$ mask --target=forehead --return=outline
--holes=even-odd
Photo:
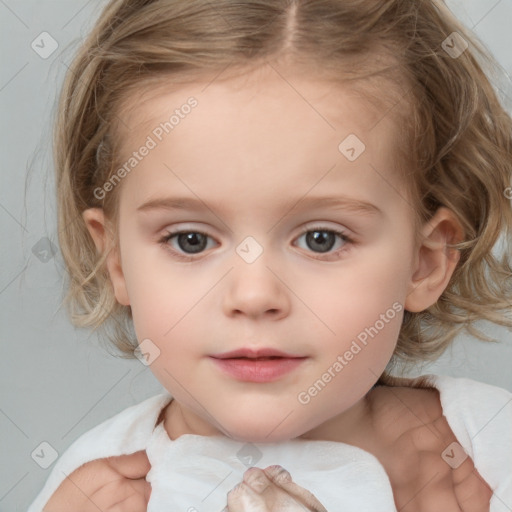
[[[151,132],[156,125],[169,119],[174,110],[178,110],[192,96],[199,100],[201,110],[210,109],[212,113],[220,108],[227,114],[218,119],[219,127],[229,114],[240,112],[240,106],[245,111],[259,101],[263,108],[262,113],[279,108],[279,104],[293,105],[298,117],[302,117],[312,126],[322,120],[324,126],[336,131],[340,123],[370,130],[384,120],[386,125],[386,131],[397,126],[398,118],[407,114],[409,105],[405,98],[402,79],[394,78],[394,85],[384,78],[377,76],[362,80],[349,80],[345,82],[327,75],[323,77],[316,72],[303,67],[290,67],[287,63],[284,67],[269,64],[247,69],[237,68],[233,71],[215,71],[210,74],[193,74],[182,78],[174,75],[164,76],[125,96],[115,116],[119,121],[114,131],[123,142],[123,150],[138,143],[137,137]],[[287,112],[288,118],[292,118],[293,114]],[[302,127],[296,125],[297,132]]]
[[[302,74],[285,76],[268,66],[249,75],[191,83],[179,86],[170,82],[168,90],[164,83],[131,100],[120,114],[124,120],[118,133],[122,142],[121,161],[125,161],[150,138],[155,146],[126,180],[131,182],[131,202],[137,202],[172,184],[191,194],[191,188],[202,194],[218,189],[221,179],[226,193],[241,195],[248,193],[248,187],[270,199],[271,188],[300,192],[321,183],[325,190],[342,178],[345,185],[366,182],[375,188],[385,175],[397,167],[397,139],[396,118],[390,114],[386,103],[372,104],[360,90]],[[350,161],[342,149],[363,152],[356,161]],[[376,180],[376,173],[381,173],[381,178]],[[393,186],[401,188],[397,180]]]

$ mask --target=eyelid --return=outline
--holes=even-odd
[[[328,221],[311,221],[300,228],[293,238],[294,240],[299,236],[313,230],[332,231],[352,239],[353,235],[351,231],[344,227],[338,226],[329,226]],[[165,228],[163,236],[173,235],[190,232],[198,233],[213,239],[216,238],[206,229],[199,228],[192,226],[187,226],[185,222],[185,225],[181,227],[181,223],[179,228]]]
[[[300,228],[300,235],[307,231],[318,229],[318,230],[342,232],[348,236],[351,231],[347,228],[338,224],[332,225],[334,223],[327,221],[310,221]]]
[[[329,226],[327,221],[313,221],[300,228],[300,232],[293,237],[294,241],[313,231],[322,231],[334,233],[337,236],[344,242],[343,246],[334,251],[330,251],[325,253],[316,253],[313,251],[307,251],[313,259],[328,261],[329,257],[333,258],[343,253],[349,250],[356,242],[352,235],[345,228]],[[195,255],[183,253],[169,246],[169,241],[177,235],[185,233],[195,233],[200,234],[210,239],[215,240],[205,229],[184,226],[179,228],[167,229],[165,234],[159,236],[159,243],[164,246],[166,250],[170,251],[175,257],[183,261],[192,262],[201,259],[201,256],[207,251],[204,251]]]

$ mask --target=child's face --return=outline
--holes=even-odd
[[[371,111],[366,103],[337,86],[305,77],[288,76],[286,81],[269,67],[252,81],[238,78],[185,88],[138,104],[122,120],[131,128],[122,134],[126,161],[137,151],[137,164],[122,181],[119,230],[122,274],[112,276],[118,300],[131,306],[138,341],[149,339],[161,352],[149,368],[176,399],[186,421],[196,433],[211,434],[221,431],[241,440],[270,442],[297,437],[345,411],[357,416],[361,400],[384,370],[395,348],[416,265],[412,208],[406,200],[405,188],[395,173],[396,128],[389,114]],[[212,355],[243,348],[270,348],[305,357],[291,370],[267,382],[249,382],[224,373]],[[141,208],[147,202],[174,198],[188,199],[195,205],[182,208]],[[159,243],[168,232],[206,232],[207,238],[191,235]],[[157,129],[178,109],[172,130]],[[338,146],[353,133],[367,146],[363,153],[355,138]],[[343,231],[353,242],[325,232],[331,230]],[[374,206],[349,209],[357,200]],[[334,197],[348,202],[334,205],[326,199]],[[193,96],[198,105],[183,108]],[[184,262],[180,254],[193,258]],[[139,150],[145,143],[149,151]]]

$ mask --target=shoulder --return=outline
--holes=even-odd
[[[443,414],[439,391],[433,387],[418,388],[403,386],[394,387],[380,386],[373,390],[371,400],[375,427],[380,446],[375,454],[383,465],[390,479],[397,508],[403,512],[416,511],[443,510],[447,512],[471,510],[477,512],[489,510],[489,503],[492,496],[492,490],[476,469],[472,459],[465,452]]]
[[[134,453],[144,449],[154,428],[161,410],[172,399],[166,392],[149,398],[139,403],[126,408],[83,434],[68,447],[56,462],[43,488],[27,512],[39,512],[60,485],[66,476],[72,473],[86,463],[100,459]]]
[[[512,393],[505,389],[471,379],[439,375],[426,375],[416,379],[394,379],[394,384],[375,387],[371,394],[372,409],[380,425],[392,430],[394,421],[398,418],[404,420],[395,427],[402,428],[408,424],[413,426],[418,422],[429,423],[443,416],[458,440],[468,454],[476,459],[484,469],[488,460],[493,460],[495,466],[497,460],[504,460],[496,450],[496,436],[502,439],[499,450],[510,462],[512,455]]]
[[[148,438],[154,430],[160,412],[172,398],[167,394],[163,393],[151,397],[139,403],[128,407],[109,418],[83,434],[73,443],[61,458],[74,462],[85,463],[96,459],[133,453],[144,448]]]

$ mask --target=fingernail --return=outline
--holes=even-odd
[[[244,481],[256,492],[260,494],[269,486],[269,482],[263,471],[259,469],[255,468],[251,468],[244,473]]]

